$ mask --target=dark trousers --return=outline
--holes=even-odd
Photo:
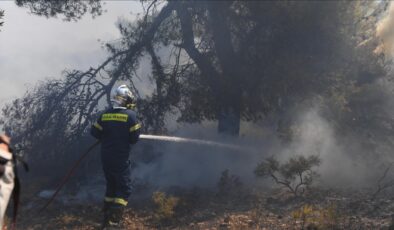
[[[103,167],[104,173],[106,180],[106,186],[105,201],[116,204],[126,206],[129,197],[131,193],[132,188],[131,179],[131,164],[129,160],[121,161],[118,159],[110,159],[112,160],[103,161]]]
[[[129,196],[130,196],[132,187],[130,178],[131,174],[131,164],[129,159],[122,161],[118,158],[112,158],[108,159],[102,158],[103,162],[103,169],[106,181],[106,191],[104,201],[104,206],[103,210],[104,214],[104,221],[103,226],[110,226],[117,225],[121,222],[124,210],[127,205]]]

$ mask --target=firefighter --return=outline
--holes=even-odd
[[[122,219],[124,209],[128,202],[128,199],[131,193],[131,162],[129,158],[130,145],[137,143],[139,136],[141,126],[136,117],[136,112],[132,110],[135,106],[135,100],[133,94],[126,85],[121,85],[115,91],[112,102],[114,106],[100,115],[96,123],[94,123],[91,129],[91,134],[101,142],[101,159],[106,181],[106,191],[104,201],[104,219],[103,228],[119,227]]]
[[[3,229],[4,218],[5,212],[9,202],[14,186],[14,176],[15,178],[12,160],[13,156],[9,147],[10,143],[10,138],[5,135],[0,135],[0,229]]]

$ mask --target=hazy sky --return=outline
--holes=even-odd
[[[78,69],[83,70],[87,69],[91,66],[96,66],[106,57],[106,53],[101,47],[101,42],[117,39],[120,35],[115,24],[120,16],[131,19],[135,18],[136,14],[141,12],[141,6],[139,1],[110,1],[104,2],[103,8],[108,11],[92,20],[91,15],[86,15],[80,20],[76,22],[66,22],[59,18],[46,18],[30,14],[28,8],[20,8],[15,5],[14,1],[0,1],[0,9],[5,9],[4,26],[0,28],[0,83],[1,87],[0,100],[0,108],[8,101],[24,94],[27,88],[32,86],[42,79],[61,76],[62,69]]]

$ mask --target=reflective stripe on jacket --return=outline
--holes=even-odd
[[[112,157],[119,157],[128,155],[130,150],[130,144],[134,144],[138,141],[141,127],[140,123],[137,121],[136,114],[134,111],[127,109],[123,107],[116,107],[109,109],[100,115],[96,122],[92,125],[91,133],[93,136],[101,141],[101,147],[103,154],[107,153],[112,155]]]

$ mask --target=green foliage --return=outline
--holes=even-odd
[[[159,2],[152,2],[152,8],[134,22],[121,21],[118,26],[122,37],[107,45],[110,56],[101,66],[84,71],[76,71],[81,78],[71,81],[69,73],[55,86],[52,81],[42,82],[42,90],[33,90],[7,107],[0,121],[8,125],[7,131],[22,138],[15,138],[27,152],[37,152],[26,145],[35,143],[39,146],[54,142],[52,136],[54,130],[67,137],[80,138],[96,111],[99,102],[109,101],[109,93],[116,82],[121,80],[133,85],[139,62],[150,57],[153,71],[147,75],[155,86],[155,91],[139,102],[139,111],[143,115],[145,132],[165,133],[165,119],[170,114],[179,121],[190,122],[200,122],[206,120],[218,120],[218,131],[238,135],[241,121],[260,121],[272,116],[281,130],[287,130],[292,116],[287,115],[292,108],[298,106],[312,98],[322,98],[321,105],[324,115],[341,133],[363,135],[363,144],[373,152],[384,142],[392,145],[394,121],[387,109],[383,99],[393,95],[375,83],[385,77],[386,71],[382,57],[374,55],[374,38],[367,43],[363,37],[370,37],[375,27],[370,21],[361,20],[365,15],[359,2],[341,1],[169,1],[164,6]],[[17,0],[17,5],[27,7],[36,14],[48,17],[62,15],[67,19],[79,18],[86,13],[99,14],[101,7],[99,0],[81,1],[70,0],[66,1]],[[46,124],[39,118],[51,114]],[[159,50],[168,50],[167,56],[159,55]],[[365,111],[372,106],[374,112]],[[30,127],[38,127],[38,133]],[[65,119],[58,117],[65,113]],[[65,146],[72,143],[64,141]]]
[[[152,196],[152,200],[156,206],[156,207],[154,215],[154,219],[159,222],[168,221],[169,221],[174,217],[175,213],[175,209],[179,203],[179,198],[172,196],[168,196],[163,192],[154,192]]]
[[[26,7],[30,9],[31,13],[41,16],[50,17],[56,17],[60,15],[64,17],[63,19],[68,21],[73,20],[77,20],[81,18],[84,14],[89,13],[95,16],[102,14],[102,9],[101,5],[100,0],[87,0],[83,1],[75,0],[51,1],[43,0],[15,0],[16,4],[21,7]]]
[[[320,165],[321,161],[319,157],[315,155],[313,155],[306,157],[301,155],[301,156],[292,157],[286,162],[281,164],[280,162],[273,157],[269,157],[259,164],[257,166],[254,172],[257,177],[270,177],[278,184],[286,188],[296,196],[303,195],[306,190],[312,185],[313,181],[318,175],[314,168]]]

